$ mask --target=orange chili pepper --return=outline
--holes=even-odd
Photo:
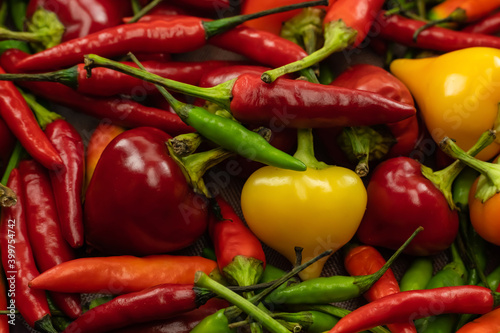
[[[468,323],[460,328],[456,333],[496,333],[500,331],[500,308],[498,308],[485,314]]]

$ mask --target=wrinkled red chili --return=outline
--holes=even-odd
[[[145,106],[137,102],[123,98],[94,98],[77,93],[72,89],[61,84],[46,82],[23,82],[21,85],[27,88],[33,93],[43,97],[56,103],[95,117],[99,119],[103,119],[125,127],[132,127],[149,126],[158,128],[172,135],[176,135],[195,131],[191,127],[186,125],[176,114],[167,111]],[[16,73],[15,64],[20,60],[25,58],[29,55],[17,49],[10,49],[3,53],[0,58],[0,65],[10,72]]]
[[[36,266],[31,245],[29,240],[26,222],[25,208],[26,204],[22,187],[20,174],[18,169],[14,168],[11,172],[7,184],[17,195],[17,202],[15,206],[2,208],[0,231],[2,242],[0,241],[2,261],[8,284],[13,284],[15,292],[8,293],[11,299],[9,305],[18,310],[22,316],[31,327],[44,328],[49,332],[55,332],[52,326],[50,318],[50,312],[47,301],[45,291],[41,290],[35,290],[28,287],[28,282],[40,274]]]
[[[25,207],[27,226],[30,242],[38,269],[42,272],[47,270],[63,262],[74,259],[75,255],[72,249],[62,236],[54,198],[48,173],[40,164],[33,160],[24,160],[20,162],[18,167],[21,180],[21,184],[25,197]],[[80,295],[74,294],[51,293],[52,298],[59,308],[71,318],[76,318],[81,314]]]
[[[85,170],[85,150],[82,137],[72,125],[63,119],[58,119],[46,126],[45,133],[62,158],[65,168],[64,170],[49,172],[62,235],[69,245],[75,248],[82,247],[84,240],[82,209],[82,193]]]
[[[91,333],[106,332],[116,329],[134,324],[165,319],[196,309],[214,295],[195,287],[191,284],[162,284],[141,291],[119,296],[109,301],[86,312],[81,316],[70,324],[66,330],[68,332]]]

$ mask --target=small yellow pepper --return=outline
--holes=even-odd
[[[302,149],[301,137],[306,141],[313,139],[308,129],[299,131],[299,148],[295,156],[309,167],[303,172],[282,169],[268,166],[259,169],[251,175],[244,185],[241,196],[241,206],[246,222],[259,239],[294,263],[296,258],[294,247],[303,247],[303,262],[311,259],[326,250],[338,250],[352,238],[357,230],[366,208],[367,196],[365,187],[359,176],[353,171],[344,167],[330,166],[316,160],[311,151],[301,155]],[[298,275],[304,280],[319,277],[327,257],[305,269]]]
[[[470,149],[483,133],[489,129],[496,128],[500,97],[500,49],[476,47],[447,53],[436,57],[419,59],[400,59],[393,61],[390,68],[393,74],[401,80],[411,91],[420,109],[424,121],[433,139],[438,143],[446,136],[455,140],[458,146],[464,150]],[[482,160],[487,160],[500,153],[500,141],[498,140],[483,150],[477,157]]]

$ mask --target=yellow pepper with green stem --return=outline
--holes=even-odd
[[[449,137],[456,141],[457,145],[464,150],[471,148],[485,130],[496,128],[500,97],[500,49],[477,47],[447,53],[436,57],[417,59],[399,59],[392,62],[390,68],[392,73],[402,81],[411,91],[419,107],[423,119],[434,141],[438,143],[445,137]],[[490,159],[500,152],[500,142],[498,138],[495,142],[478,154],[477,158],[484,160]]]

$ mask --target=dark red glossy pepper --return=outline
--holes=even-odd
[[[18,310],[22,316],[30,326],[49,332],[56,332],[52,326],[50,318],[50,312],[46,298],[45,291],[32,289],[28,287],[28,283],[35,277],[39,275],[33,256],[32,248],[29,240],[25,212],[25,202],[19,170],[15,168],[11,171],[7,186],[17,193],[17,204],[11,207],[2,208],[1,221],[1,234],[2,240],[1,245],[2,249],[1,253],[3,265],[9,286],[12,282],[14,289],[7,293],[10,298],[9,306]]]
[[[266,259],[262,245],[260,241],[247,227],[236,213],[231,205],[219,196],[215,198],[216,204],[214,206],[216,213],[211,215],[209,222],[209,231],[210,237],[214,245],[218,266],[221,273],[231,282],[236,285],[245,286],[253,285],[258,283],[265,268],[266,263]]]
[[[119,296],[86,312],[68,326],[65,332],[77,332],[82,333],[87,332],[91,333],[106,332],[133,324],[165,319],[196,309],[213,296],[212,294],[197,288],[192,284],[162,284],[144,290]]]
[[[214,36],[240,24],[249,19],[256,18],[277,11],[273,10],[267,13],[263,12],[247,15],[234,16],[211,21],[204,20],[197,17],[184,17],[177,19],[125,24],[105,29],[87,36],[68,41],[46,50],[35,54],[19,62],[16,67],[22,71],[43,71],[75,65],[81,62],[85,54],[96,53],[108,57],[123,55],[129,52],[150,53],[183,53],[196,50],[205,45],[208,39]],[[307,2],[290,6],[290,10],[319,4],[314,2]],[[289,7],[279,7],[279,11],[287,11]]]
[[[47,168],[56,170],[63,168],[63,163],[57,151],[49,141],[40,127],[33,113],[17,88],[10,82],[4,81],[0,83],[0,115],[12,132],[18,139],[29,154]],[[0,73],[5,73],[4,69],[0,69]]]
[[[112,333],[190,333],[192,329],[207,316],[211,315],[220,310],[229,306],[230,304],[223,299],[213,298],[208,301],[197,309],[184,313],[167,320],[157,321],[134,325],[121,329],[113,330]]]
[[[82,137],[72,125],[63,119],[58,119],[46,126],[45,133],[49,140],[59,153],[64,163],[65,169],[61,171],[49,172],[62,235],[69,245],[75,248],[82,246],[84,241],[82,210],[82,193],[85,169],[85,150]]]
[[[38,74],[0,74],[0,80],[37,81],[57,82],[70,87],[83,94],[99,96],[110,96],[122,94],[142,97],[148,94],[159,94],[158,90],[152,84],[119,72],[104,68],[96,69],[91,77],[87,77],[87,73],[83,63],[70,68],[48,73]],[[217,68],[228,66],[237,64],[236,62],[226,61],[211,60],[209,61],[187,62],[175,62],[143,61],[142,64],[147,71],[163,77],[189,84],[197,85],[202,75],[207,72]],[[123,62],[123,63],[134,67],[138,67],[132,62]]]
[[[90,72],[93,67],[108,67],[162,85],[166,88],[214,102],[223,108],[230,111],[235,118],[243,123],[259,125],[264,124],[272,128],[279,126],[298,128],[374,125],[400,121],[414,115],[416,111],[414,106],[394,101],[375,93],[313,83],[303,80],[294,80],[283,78],[273,84],[265,84],[258,75],[247,73],[212,88],[203,88],[184,84],[159,77],[147,72],[106,59],[96,55],[87,55],[86,60],[87,67]]]
[[[340,320],[328,333],[353,333],[365,330],[380,325],[405,322],[433,315],[448,313],[457,313],[484,314],[496,308],[500,305],[500,294],[493,292],[488,288],[476,286],[460,286],[456,287],[444,287],[431,289],[407,291],[389,295],[360,307],[350,313]]]
[[[41,272],[43,272],[59,264],[75,258],[73,250],[63,238],[62,235],[49,176],[47,172],[40,164],[33,160],[24,160],[19,163],[19,172],[25,198],[25,207],[27,226],[30,241],[37,266]],[[71,318],[76,318],[81,314],[80,295],[74,294],[70,294],[52,293],[53,300],[58,307]]]
[[[38,8],[41,7],[56,14],[60,22],[64,25],[65,29],[63,37],[63,41],[65,41],[85,36],[94,32],[118,25],[122,23],[122,18],[132,13],[132,9],[129,2],[124,2],[120,0],[74,0],[70,1],[64,0],[31,0],[27,6],[26,17],[29,19]]]
[[[84,208],[84,219],[86,240],[89,245],[101,251],[112,254],[134,254],[139,255],[163,253],[180,249],[192,243],[206,231],[208,215],[205,200],[193,192],[180,168],[170,156],[165,144],[171,136],[155,128],[143,127],[126,131],[115,138],[102,153],[86,192]]]
[[[496,12],[491,14],[476,22],[470,24],[465,27],[460,31],[472,33],[486,34],[488,35],[495,34],[500,31],[500,12]]]
[[[414,41],[413,36],[418,29],[425,25],[425,22],[411,19],[398,15],[393,15],[387,16],[382,11],[377,18],[374,25],[379,31],[382,38],[408,46],[431,50],[447,52],[472,47],[485,47],[500,48],[500,37],[457,31],[439,27],[430,27],[420,32],[416,41]]]
[[[93,98],[78,93],[72,89],[61,84],[46,82],[23,82],[22,85],[27,88],[36,95],[42,96],[56,103],[73,109],[77,111],[127,127],[150,126],[158,128],[174,135],[195,131],[191,127],[186,125],[177,115],[167,111],[145,106],[137,102],[124,98]],[[6,68],[9,72],[17,73],[14,65],[20,60],[25,58],[29,55],[17,49],[10,49],[2,54],[0,58],[0,64]]]
[[[372,274],[381,269],[386,262],[383,256],[374,247],[363,245],[350,248],[344,259],[344,264],[348,273],[352,275],[365,275]],[[370,302],[381,298],[388,295],[395,294],[400,292],[398,281],[395,277],[391,269],[389,269],[368,291],[363,294],[364,298]],[[416,329],[413,323],[406,323],[388,324],[389,330],[394,333],[398,332],[407,333],[416,332]]]

